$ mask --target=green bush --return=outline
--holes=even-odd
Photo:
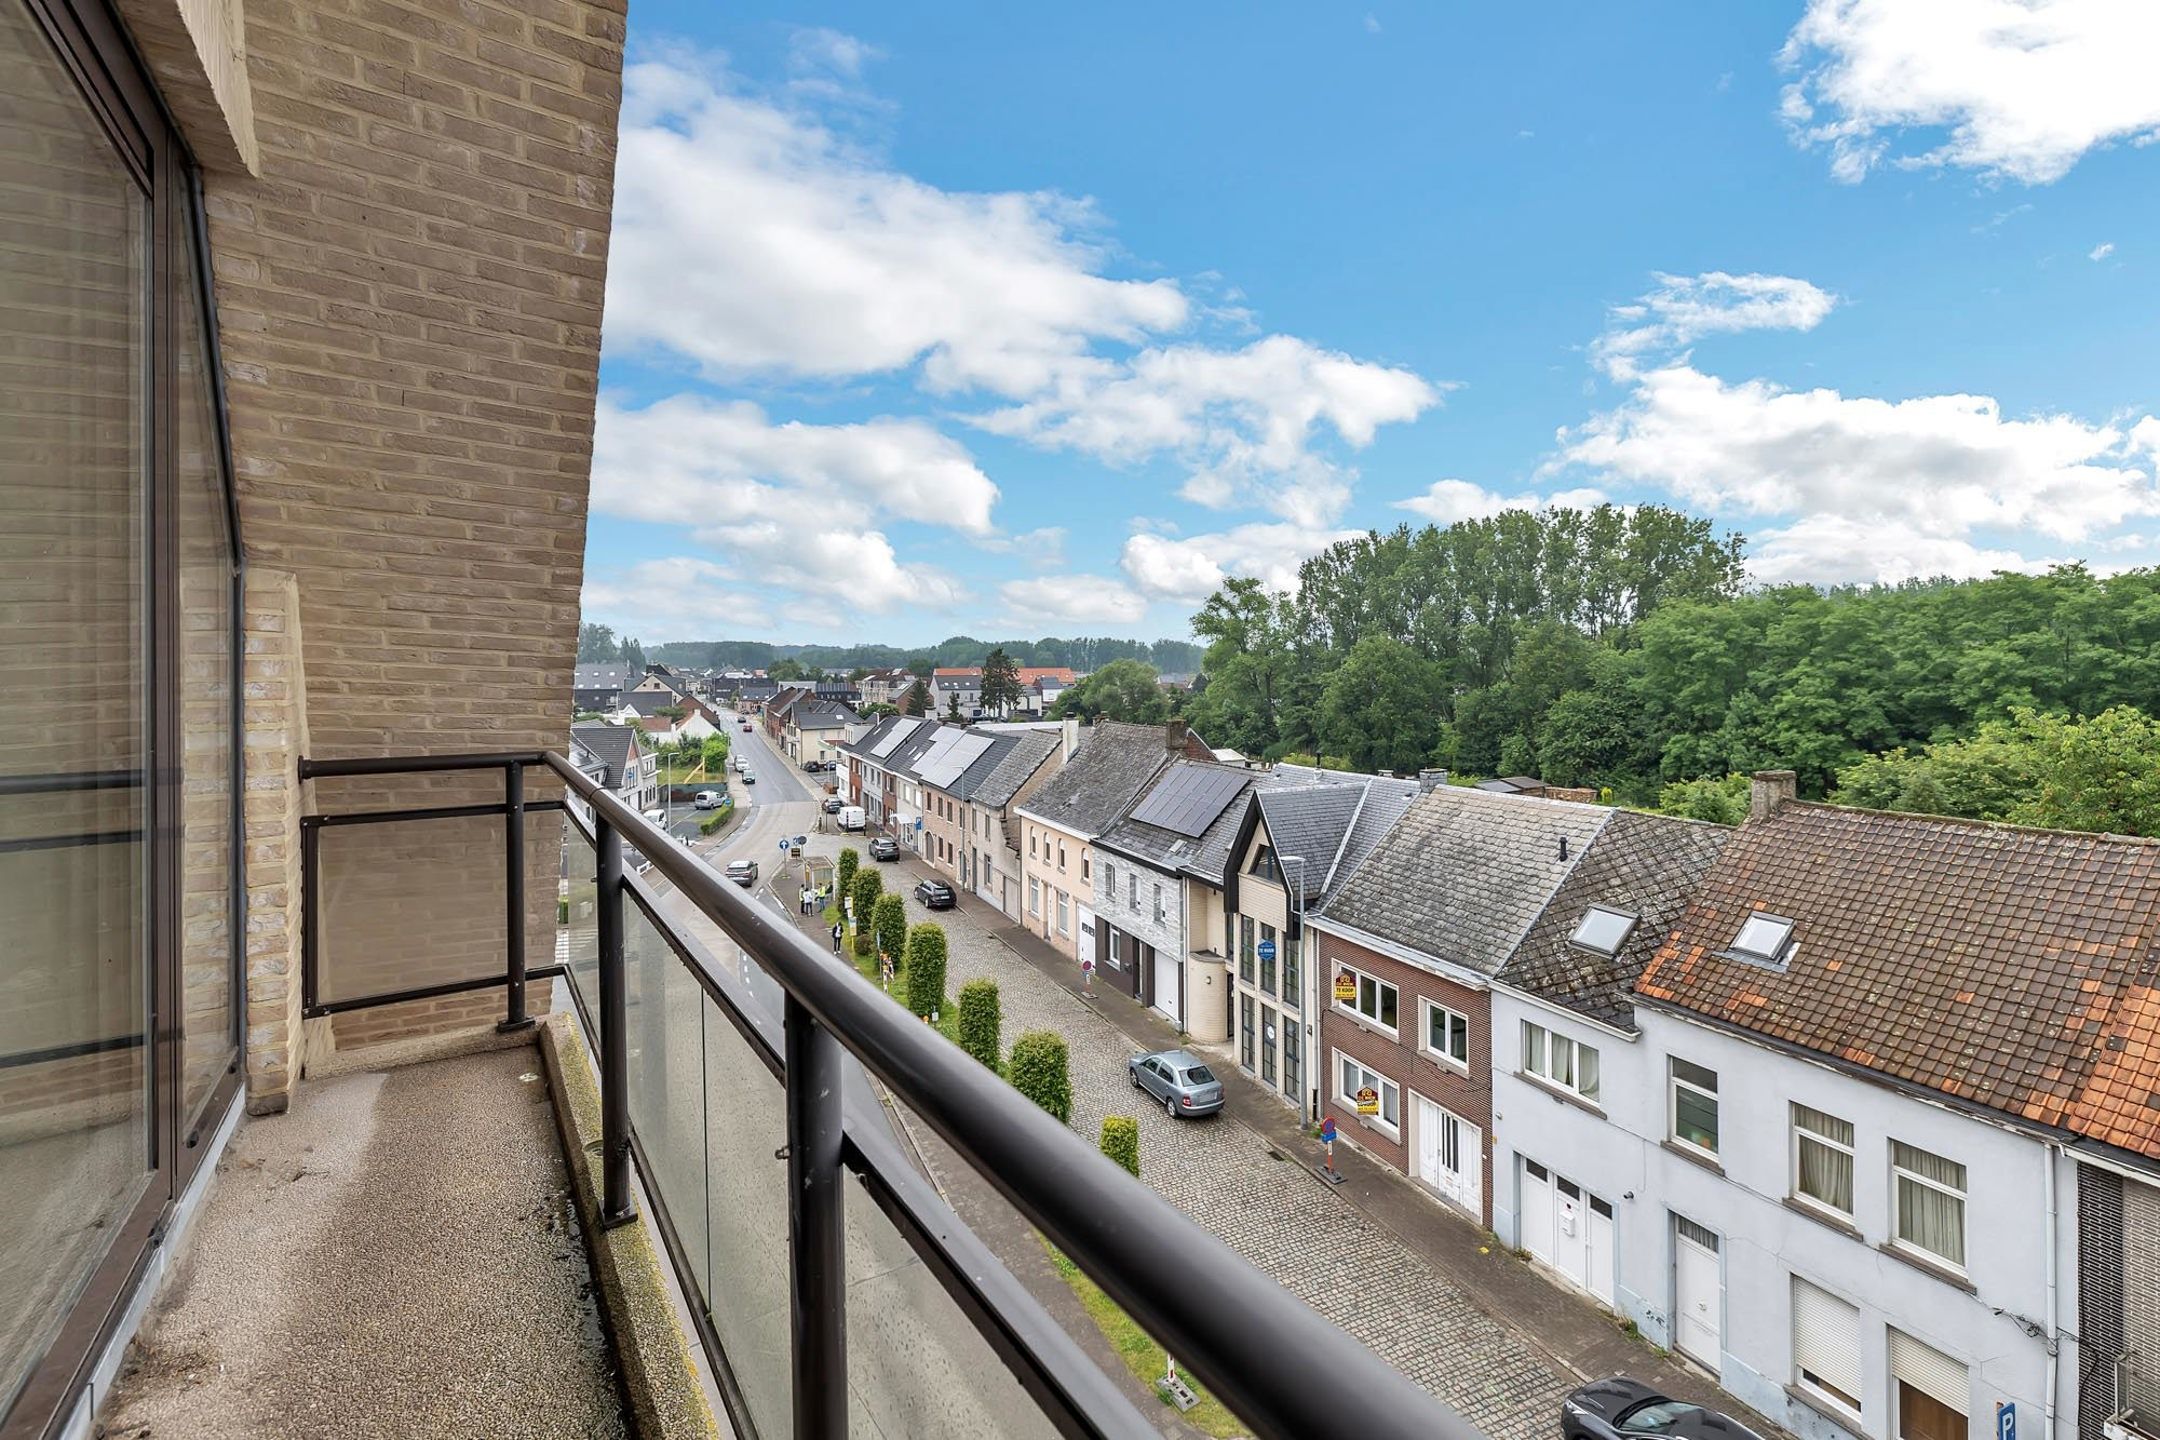
[[[873,937],[871,931],[866,927],[856,934],[852,942],[854,954],[859,957],[869,957],[873,952]]]
[[[1099,1145],[1100,1151],[1136,1177],[1139,1175],[1139,1127],[1136,1117],[1109,1114],[1103,1120]]]
[[[1068,1048],[1064,1038],[1055,1032],[1039,1030],[1021,1033],[1016,1039],[1008,1062],[1008,1077],[1015,1088],[1062,1123],[1070,1123],[1072,1097],[1070,1084]]]
[[[958,1038],[960,1046],[996,1073],[1000,1068],[1001,1036],[1001,1003],[999,989],[995,981],[980,977],[963,985],[958,996]]]
[[[850,896],[853,881],[860,867],[860,856],[853,846],[841,848],[838,854],[835,873],[835,897]]]
[[[702,819],[699,824],[701,834],[709,837],[730,822],[734,817],[735,812],[731,804],[724,807]]]
[[[875,869],[858,871],[852,878],[848,893],[852,903],[854,929],[859,939],[870,935],[874,908],[882,892],[882,878]]]
[[[871,913],[871,929],[876,950],[890,959],[894,966],[900,964],[906,947],[907,927],[905,906],[900,894],[882,894],[876,901]]]
[[[945,988],[947,968],[947,938],[941,926],[930,921],[913,926],[906,939],[906,997],[910,1010],[921,1016],[940,1016],[945,1008]]]

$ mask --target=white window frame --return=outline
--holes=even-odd
[[[1585,1044],[1566,1034],[1524,1019],[1521,1033],[1520,1073],[1541,1085],[1577,1098],[1590,1105],[1601,1109],[1602,1065],[1597,1047]],[[1599,1071],[1598,1089],[1582,1089],[1583,1066],[1580,1059],[1585,1051],[1591,1056],[1594,1068]],[[1560,1045],[1566,1045],[1570,1059],[1566,1067],[1557,1064]],[[1530,1041],[1534,1033],[1541,1042],[1534,1047]],[[1533,1062],[1533,1050],[1538,1053]]]
[[[1057,868],[1061,874],[1067,869],[1067,853],[1065,845],[1062,839],[1058,842],[1057,853]]]
[[[1717,1145],[1705,1147],[1683,1136],[1679,1127],[1678,1104],[1682,1089],[1709,1101],[1717,1124],[1718,1140],[1722,1138],[1722,1112],[1719,1102],[1719,1090],[1707,1087],[1680,1075],[1680,1065],[1687,1064],[1710,1075],[1714,1084],[1718,1072],[1680,1056],[1668,1055],[1668,1139],[1675,1145],[1691,1153],[1716,1161],[1720,1157]]]
[[[1804,1191],[1801,1187],[1801,1146],[1807,1142],[1844,1155],[1856,1188],[1858,1171],[1855,1145],[1841,1142],[1817,1130],[1803,1126],[1799,1111],[1806,1108],[1851,1126],[1851,1122],[1814,1106],[1805,1106],[1795,1100],[1789,1110],[1790,1139],[1789,1156],[1791,1171],[1790,1197],[1797,1203],[1848,1223],[1854,1219],[1854,1209],[1843,1208]]]
[[[1968,1188],[1970,1183],[1970,1168],[1938,1153],[1908,1142],[1893,1139],[1887,1149],[1890,1168],[1890,1244],[1905,1253],[1960,1274],[1965,1273],[1965,1263],[1906,1239],[1902,1234],[1903,1211],[1899,1181],[1905,1178],[1924,1188],[1954,1199],[1958,1206],[1959,1249],[1969,1252],[1969,1188],[1955,1189],[1918,1172],[1899,1165],[1896,1157],[1899,1144],[1948,1163],[1958,1164],[1965,1173]]]
[[[1153,889],[1153,919],[1159,925],[1165,922],[1167,918],[1167,912],[1164,903],[1163,886],[1159,883],[1155,883]]]
[[[1338,1085],[1338,1098],[1359,1122],[1370,1125],[1399,1140],[1401,1132],[1401,1085],[1343,1051],[1337,1050],[1335,1072]],[[1379,1095],[1380,1111],[1372,1115],[1359,1114],[1356,1110],[1356,1091],[1369,1083]],[[1394,1095],[1395,1122],[1386,1118],[1390,1093]],[[1351,1085],[1345,1069],[1355,1069],[1359,1084]]]
[[[1351,1017],[1364,1026],[1399,1039],[1399,1026],[1401,1007],[1400,987],[1358,967],[1339,963],[1339,968],[1352,974],[1358,981],[1358,996],[1353,1002],[1332,1001],[1332,1007],[1339,1012]],[[1381,1019],[1380,993],[1382,989],[1395,992],[1397,1022],[1392,1025]],[[1369,1012],[1363,1008],[1368,984],[1373,987],[1373,1010]],[[1328,985],[1332,995],[1332,976]]]
[[[1860,1400],[1857,1394],[1849,1397],[1831,1387],[1831,1382],[1818,1377],[1803,1366],[1799,1313],[1801,1308],[1800,1295],[1803,1289],[1813,1292],[1825,1301],[1840,1307],[1840,1315],[1851,1315],[1853,1352],[1850,1359],[1856,1377],[1863,1373],[1864,1362],[1860,1313],[1857,1306],[1830,1290],[1794,1273],[1789,1278],[1789,1351],[1795,1388],[1832,1409],[1837,1414],[1851,1417],[1857,1423],[1861,1418]]]
[[[1028,914],[1039,917],[1041,913],[1040,903],[1041,883],[1036,877],[1029,877],[1027,881],[1028,889]]]
[[[1419,998],[1420,1013],[1420,1024],[1417,1038],[1419,1051],[1438,1064],[1466,1075],[1470,1073],[1469,1060],[1471,1020],[1467,1013],[1428,998]],[[1447,1051],[1432,1048],[1431,1042],[1433,1012],[1462,1021],[1464,1055],[1458,1058]]]
[[[1070,935],[1069,921],[1070,913],[1070,896],[1060,888],[1056,893],[1057,897],[1057,932],[1062,935]]]

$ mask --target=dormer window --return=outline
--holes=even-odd
[[[1751,914],[1730,946],[1729,953],[1736,958],[1759,964],[1782,968],[1789,954],[1794,921],[1758,911]]]
[[[1616,954],[1630,935],[1638,920],[1637,915],[1601,906],[1592,906],[1587,910],[1569,938],[1571,944],[1608,956]]]

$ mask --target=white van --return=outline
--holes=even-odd
[[[701,790],[694,796],[694,808],[701,810],[707,810],[720,808],[722,803],[722,797],[720,792],[713,790]]]
[[[839,828],[844,831],[863,831],[866,827],[866,812],[862,806],[847,806],[838,811]]]

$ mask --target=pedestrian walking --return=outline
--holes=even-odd
[[[800,906],[799,913],[806,915],[810,913],[811,891],[806,884],[800,891]]]
[[[833,952],[836,956],[840,954],[841,950],[843,934],[843,925],[837,920],[830,929]]]

